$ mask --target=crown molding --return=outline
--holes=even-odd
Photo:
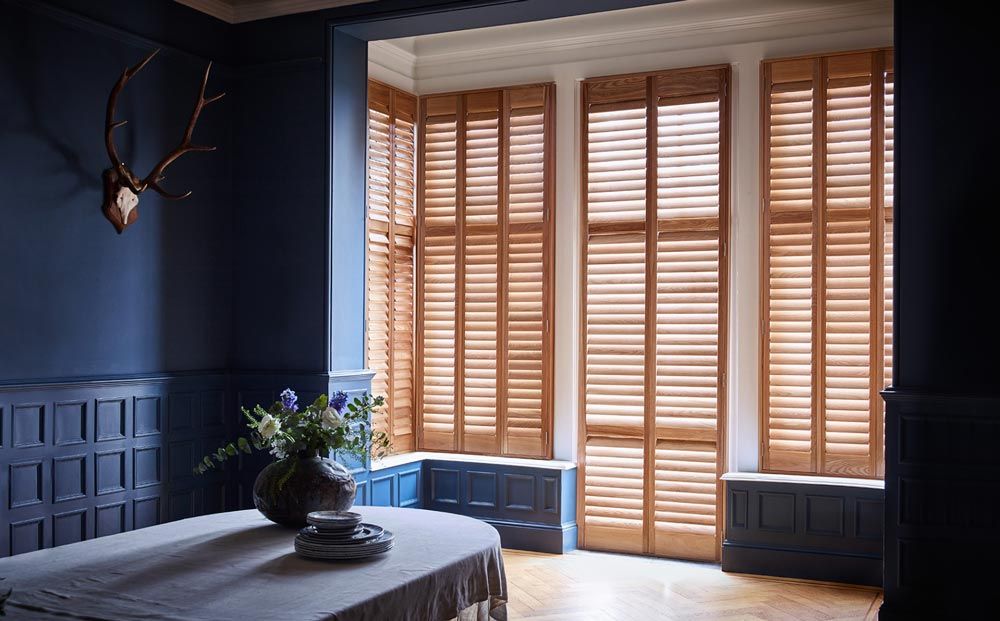
[[[370,2],[375,0],[243,0],[239,1],[229,0],[174,0],[180,3],[229,23],[233,24],[265,19],[285,15],[323,10],[345,6]]]
[[[410,77],[414,76],[416,67],[417,59],[416,55],[388,41],[371,41],[368,46],[368,61],[393,72]]]
[[[414,58],[414,77],[419,80],[436,76],[437,72],[453,65],[466,65],[480,61],[491,61],[495,67],[502,65],[525,67],[550,62],[555,54],[577,54],[598,49],[602,55],[611,48],[655,43],[658,47],[676,47],[678,38],[706,37],[813,23],[820,24],[837,20],[853,20],[860,22],[851,27],[875,28],[891,24],[891,2],[887,0],[862,0],[854,2],[735,15],[727,17],[715,15],[695,19],[675,20],[650,26],[591,32],[579,35],[561,36],[557,33],[538,39],[509,44],[502,43],[504,32],[499,30],[494,36],[469,37],[463,42],[461,32],[430,36],[428,40],[413,39],[415,54],[409,52],[393,41],[378,42],[380,58]],[[450,49],[436,52],[435,48],[446,47],[449,41],[454,42]],[[503,26],[507,33],[518,26]],[[713,44],[706,40],[705,45]]]

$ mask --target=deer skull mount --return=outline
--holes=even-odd
[[[118,96],[127,84],[160,50],[156,49],[138,64],[125,70],[111,91],[107,106],[105,132],[106,146],[112,165],[102,173],[104,194],[102,212],[120,234],[138,219],[138,208],[139,195],[147,189],[152,189],[165,198],[171,200],[179,200],[191,195],[191,191],[181,194],[172,194],[164,190],[160,184],[165,177],[164,172],[167,167],[185,153],[214,151],[216,147],[192,144],[192,135],[201,111],[205,106],[222,98],[225,93],[206,98],[205,92],[211,68],[211,62],[206,68],[197,101],[180,144],[157,163],[146,177],[140,179],[119,157],[113,138],[113,131],[128,121],[114,121],[115,111]]]

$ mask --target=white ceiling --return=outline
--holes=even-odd
[[[283,15],[313,11],[369,2],[374,0],[174,0],[180,3],[229,23],[238,23],[263,19]]]

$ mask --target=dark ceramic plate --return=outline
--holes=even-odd
[[[356,525],[361,522],[362,516],[358,513],[346,511],[316,511],[309,513],[306,517],[308,523],[330,528],[340,526],[346,527]]]
[[[371,524],[360,524],[353,530],[346,532],[328,532],[318,529],[312,526],[308,526],[300,530],[300,538],[307,541],[321,543],[342,544],[361,543],[379,537],[385,531],[382,527]]]

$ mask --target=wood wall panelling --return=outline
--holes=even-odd
[[[217,424],[228,408],[226,375],[205,374],[185,376],[0,387],[0,482],[5,496],[0,503],[0,555],[10,555],[156,524],[166,520],[233,508],[224,500],[226,473],[217,472],[195,479],[190,469],[217,436],[220,443],[228,428]]]

